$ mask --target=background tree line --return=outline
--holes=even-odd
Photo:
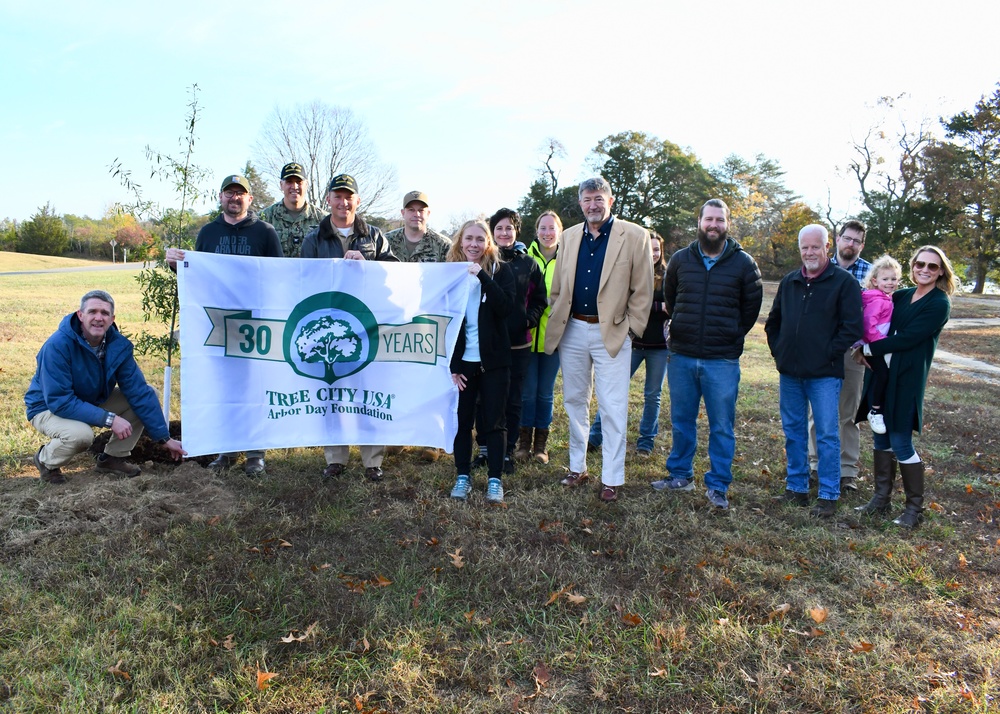
[[[847,218],[858,218],[868,224],[867,255],[889,252],[902,259],[923,242],[940,244],[952,256],[973,292],[982,292],[988,278],[1000,278],[1000,239],[997,222],[1000,209],[1000,83],[991,94],[983,96],[972,109],[936,121],[905,122],[897,106],[904,97],[882,97],[877,103],[878,116],[862,139],[855,141],[845,172],[856,180],[862,208],[856,217],[837,213],[828,204],[823,216],[786,185],[779,162],[762,154],[748,158],[732,154],[718,165],[706,166],[692,150],[643,132],[626,131],[599,139],[587,160],[588,169],[607,178],[616,197],[614,214],[661,233],[671,251],[695,239],[697,208],[709,197],[722,197],[732,209],[731,232],[757,260],[766,277],[776,278],[798,263],[797,230],[808,222],[825,222],[835,232]],[[287,109],[276,108],[264,124],[244,169],[253,187],[256,211],[275,201],[268,186],[276,186],[279,168],[290,160],[302,163],[310,179],[308,200],[321,204],[323,188],[334,174],[350,170],[365,188],[361,212],[377,226],[399,225],[393,206],[395,170],[381,161],[362,121],[348,109],[316,101]],[[169,232],[171,243],[191,244],[200,226],[217,215],[217,209],[201,216],[188,208],[166,209],[143,221],[113,210],[99,220],[69,215],[59,217],[48,204],[23,223],[0,221],[0,249],[52,254],[72,253],[105,259],[127,246],[130,258],[147,257]],[[557,138],[546,139],[538,173],[517,206],[529,228],[542,210],[557,210],[567,226],[580,221],[576,186],[560,183],[560,163],[567,153]],[[184,225],[182,236],[165,226]]]

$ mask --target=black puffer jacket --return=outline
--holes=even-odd
[[[726,246],[711,270],[706,270],[697,241],[673,254],[668,264],[664,281],[664,297],[670,317],[669,330],[669,349],[679,354],[702,359],[738,359],[743,352],[745,335],[751,330],[760,312],[763,296],[761,274],[755,261],[733,238],[727,238]]]
[[[529,256],[523,244],[516,242],[513,246],[500,249],[502,259],[508,264],[512,271],[515,283],[514,307],[507,318],[507,326],[512,348],[531,344],[530,330],[538,326],[540,318],[547,306],[547,296],[543,276],[535,260]]]

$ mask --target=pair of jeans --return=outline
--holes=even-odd
[[[560,365],[558,351],[551,355],[541,352],[531,352],[522,386],[522,399],[521,428],[548,429],[552,423],[554,388]]]
[[[663,384],[667,368],[668,354],[666,349],[650,349],[633,347],[631,361],[631,375],[633,376],[642,362],[646,363],[643,412],[639,427],[639,437],[637,441],[637,450],[651,452],[654,447],[654,442],[659,430],[659,419]],[[588,441],[596,447],[602,444],[601,416],[599,410],[590,429]]]
[[[693,479],[693,461],[697,444],[697,421],[700,403],[704,401],[709,427],[709,440],[708,444],[709,470],[704,473],[705,487],[725,494],[732,480],[732,464],[735,453],[735,411],[741,373],[739,359],[705,359],[688,356],[669,351],[667,371],[672,428],[672,447],[665,466],[671,478]]]
[[[915,423],[915,405],[911,405],[908,411],[908,418],[900,423],[910,424],[911,428],[901,432],[893,431],[882,434],[873,433],[873,445],[875,450],[892,451],[900,463],[910,463],[916,453],[913,444],[913,434],[912,427]]]
[[[835,377],[807,378],[798,378],[782,374],[779,378],[779,393],[780,413],[785,439],[787,470],[786,482],[788,490],[799,493],[809,493],[808,437],[808,414],[811,407],[816,436],[818,462],[817,467],[819,486],[818,495],[821,499],[838,500],[840,493],[840,476],[839,400],[843,380]]]

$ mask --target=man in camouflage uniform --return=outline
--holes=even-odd
[[[306,199],[308,184],[303,167],[299,163],[287,163],[282,169],[280,176],[280,187],[283,195],[283,199],[264,209],[260,215],[261,219],[272,225],[277,233],[286,257],[300,257],[301,247],[305,235],[318,226],[320,221],[327,215],[326,211],[319,207],[309,203]]]
[[[405,225],[386,234],[387,239],[394,254],[399,261],[415,263],[426,262],[446,262],[447,253],[451,246],[451,241],[446,237],[429,228],[427,224],[430,213],[429,200],[426,194],[420,191],[411,191],[404,196],[404,203],[401,213]],[[439,449],[429,447],[420,449],[421,457],[427,461],[436,461],[443,452]],[[402,447],[387,447],[387,453],[394,454],[402,451]]]
[[[394,255],[402,262],[446,262],[447,253],[451,245],[451,240],[427,227],[430,210],[427,195],[420,191],[411,191],[405,195],[401,214],[404,222],[404,226],[385,234]]]

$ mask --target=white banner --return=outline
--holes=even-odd
[[[339,260],[240,257],[188,251],[178,267],[181,358],[181,413],[184,447],[192,456],[244,450],[333,445],[422,445],[452,450],[457,426],[457,390],[450,380],[450,360],[465,313],[470,282],[467,263],[413,264]]]

